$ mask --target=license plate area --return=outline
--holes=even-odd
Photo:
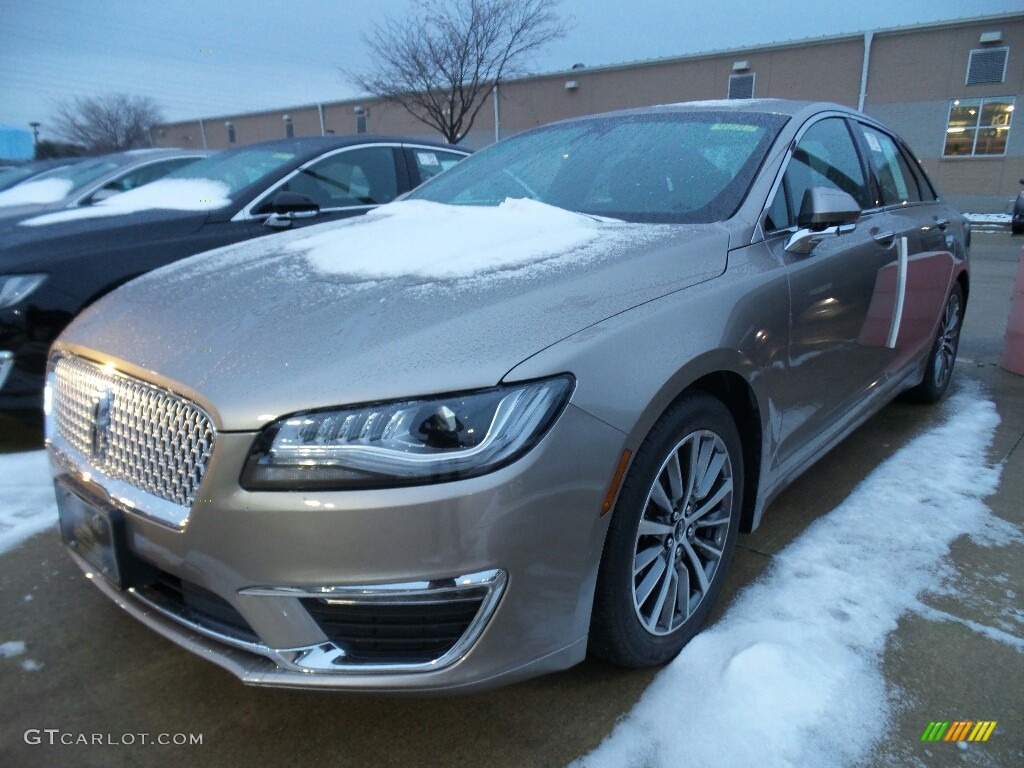
[[[59,481],[55,485],[61,535],[66,545],[93,566],[97,572],[121,589],[125,588],[123,564],[126,558],[125,551],[124,517],[121,511],[113,507],[90,502],[80,497]]]

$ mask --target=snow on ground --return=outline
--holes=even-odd
[[[347,225],[312,234],[289,243],[288,250],[302,252],[315,268],[324,273],[341,273],[371,279],[411,276],[433,279],[464,278],[490,272],[515,269],[583,248],[596,239],[614,232],[640,232],[641,225],[627,225],[610,220],[603,221],[528,199],[507,199],[498,206],[456,206],[416,200],[399,202],[380,207]]]
[[[35,226],[86,218],[114,216],[154,209],[193,211],[216,209],[230,204],[229,189],[225,183],[208,179],[161,179],[88,206],[55,212],[31,218],[19,223],[25,226]]]
[[[643,766],[673,768],[680,765],[719,766],[836,766],[864,760],[887,726],[890,703],[880,665],[887,634],[894,630],[902,613],[921,608],[916,595],[937,582],[950,543],[964,532],[988,544],[1006,542],[1017,530],[992,516],[982,500],[997,488],[1001,468],[986,465],[986,454],[999,420],[994,406],[974,387],[967,387],[947,402],[948,421],[916,438],[865,479],[840,506],[812,525],[776,557],[769,574],[742,592],[720,622],[699,635],[657,676],[640,701],[598,749],[575,763],[580,768]]]
[[[51,528],[55,529],[57,524],[57,513],[55,495],[47,457],[44,450],[29,452],[0,454],[0,554],[12,549],[26,539],[39,532]]]
[[[1009,224],[1011,220],[1011,215],[1007,213],[992,214],[968,213],[963,215],[973,224]]]
[[[40,179],[19,184],[9,189],[0,192],[0,207],[53,203],[61,200],[68,195],[73,187],[73,182],[66,179]]]
[[[24,654],[26,650],[26,645],[24,641],[7,641],[0,644],[0,658],[9,658]]]

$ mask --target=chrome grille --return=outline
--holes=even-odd
[[[191,507],[206,469],[214,445],[214,432],[210,419],[198,406],[168,391],[112,371],[80,358],[64,357],[58,360],[54,370],[52,400],[53,416],[57,432],[94,467],[109,477],[186,508]]]

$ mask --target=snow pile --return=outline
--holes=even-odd
[[[28,181],[17,185],[0,193],[0,207],[53,203],[61,200],[69,194],[73,187],[73,182],[66,179],[53,178]]]
[[[609,232],[632,228],[619,222],[602,221],[529,199],[507,199],[498,206],[459,206],[414,200],[389,204],[341,226],[290,242],[287,250],[303,252],[310,263],[320,272],[349,274],[370,280],[409,276],[431,279],[465,278],[488,272],[512,270],[580,249]]]
[[[44,450],[0,455],[0,554],[12,549],[26,539],[41,531],[56,527],[58,519],[54,489],[48,459]]]
[[[231,203],[228,186],[222,182],[208,179],[161,179],[88,206],[37,216],[22,222],[25,226],[35,226],[87,218],[123,215],[151,209],[162,209],[188,211],[199,211],[221,208]]]
[[[579,767],[675,766],[832,766],[864,761],[887,727],[889,703],[880,664],[887,634],[894,630],[901,614],[918,606],[916,595],[934,583],[951,542],[964,532],[992,543],[1014,528],[992,516],[982,500],[997,488],[1000,470],[986,465],[985,456],[999,420],[994,405],[974,390],[951,398],[946,408],[953,412],[947,422],[916,438],[862,482],[840,506],[818,521],[774,559],[772,571],[741,594],[720,623],[699,635],[657,677],[636,706],[597,750],[575,763]]]

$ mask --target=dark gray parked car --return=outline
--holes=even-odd
[[[98,302],[71,325],[54,345],[48,381],[48,432],[64,537],[75,560],[107,595],[150,627],[253,684],[379,690],[463,690],[492,686],[570,666],[590,651],[630,667],[668,661],[699,630],[722,586],[739,530],[755,528],[780,490],[884,404],[901,393],[928,402],[941,398],[950,380],[968,289],[967,230],[899,139],[866,116],[836,105],[754,100],[684,104],[599,115],[542,127],[487,148],[393,204],[356,219],[222,249],[148,274]]]

